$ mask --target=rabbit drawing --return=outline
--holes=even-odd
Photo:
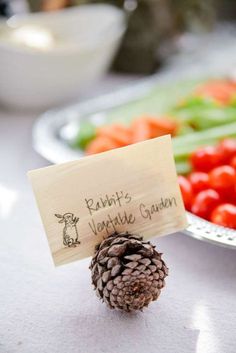
[[[70,213],[65,213],[64,215],[56,214],[54,215],[58,218],[60,218],[59,223],[64,223],[63,234],[63,244],[66,246],[70,247],[75,246],[78,244],[80,244],[80,241],[78,241],[78,233],[76,225],[79,220],[79,218],[75,217],[74,214]]]

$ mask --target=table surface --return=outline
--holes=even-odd
[[[32,150],[31,130],[38,113],[17,113],[0,110],[0,158],[1,162],[0,183],[0,215],[1,235],[0,258],[0,353],[134,353],[191,353],[236,353],[235,329],[236,323],[236,307],[235,303],[236,287],[236,255],[235,251],[201,242],[182,234],[176,234],[153,240],[159,250],[164,253],[164,258],[170,269],[170,275],[167,279],[167,285],[157,302],[152,303],[143,313],[127,314],[110,310],[97,299],[90,283],[89,259],[84,260],[54,269],[47,242],[31,189],[26,176],[28,170],[49,165],[50,164]],[[104,91],[123,85],[128,79],[109,77],[105,80]],[[91,95],[97,92],[95,87]]]

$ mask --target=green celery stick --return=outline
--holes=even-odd
[[[219,126],[209,129],[197,132],[196,132],[186,135],[173,138],[173,145],[174,151],[178,151],[178,149],[180,149],[187,152],[191,147],[192,146],[200,146],[209,143],[209,144],[213,143],[218,140],[227,137],[236,137],[236,120],[235,122]]]
[[[71,146],[75,148],[80,148],[84,150],[89,143],[90,142],[95,138],[96,134],[96,127],[92,124],[88,122],[82,124],[81,125],[76,136],[71,143]]]

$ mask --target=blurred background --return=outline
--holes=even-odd
[[[116,73],[142,75],[149,75],[161,69],[169,59],[175,57],[186,45],[191,49],[198,44],[191,42],[191,34],[195,38],[214,31],[220,26],[231,34],[236,14],[236,2],[232,0],[114,0],[107,1],[90,0],[0,0],[0,73],[1,77],[0,90],[0,102],[9,107],[23,108],[44,109],[76,99],[82,91],[96,82],[109,70]],[[218,41],[222,41],[220,35]]]

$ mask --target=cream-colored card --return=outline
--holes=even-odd
[[[31,181],[55,265],[63,264],[89,256],[93,254],[95,245],[111,233],[128,231],[139,234],[146,238],[168,234],[184,229],[187,225],[185,212],[178,184],[172,151],[170,135],[84,158],[79,160],[35,170],[29,172],[29,177]]]

